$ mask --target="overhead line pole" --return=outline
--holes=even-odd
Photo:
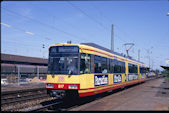
[[[138,51],[138,61],[140,61],[140,48]]]
[[[112,23],[111,36],[111,50],[114,51],[114,27],[113,29],[114,25]]]

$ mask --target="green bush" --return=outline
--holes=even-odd
[[[165,77],[166,80],[169,80],[169,70],[164,69],[166,70],[162,71],[162,73]]]

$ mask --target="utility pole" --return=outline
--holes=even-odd
[[[138,61],[140,61],[140,48],[138,51]]]
[[[149,59],[149,68],[150,68],[150,54],[152,54],[152,50],[151,49],[153,49],[153,47],[151,47],[150,49],[147,49],[147,53],[148,53],[148,59]],[[151,60],[152,60],[152,57]],[[151,50],[151,51],[150,51]]]
[[[44,46],[46,45],[42,44],[42,49],[43,47],[42,51],[43,57],[44,59],[44,54],[43,49],[46,47]]]
[[[113,29],[114,25],[112,24],[111,37],[111,50],[114,51],[114,27]]]
[[[20,85],[20,65],[17,65],[18,75],[18,85]]]
[[[149,69],[150,67],[150,51],[151,50],[147,49],[148,56],[149,64]]]

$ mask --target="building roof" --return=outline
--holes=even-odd
[[[169,70],[169,67],[167,66],[160,66],[164,69],[165,69]]]
[[[48,63],[48,59],[38,58],[34,57],[22,56],[17,55],[5,54],[1,54],[1,62],[17,62],[26,63],[41,64],[47,64]]]

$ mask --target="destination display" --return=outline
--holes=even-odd
[[[108,75],[94,75],[94,82],[95,86],[107,85],[108,83]]]
[[[138,78],[138,75],[134,74],[129,74],[128,77],[128,81],[135,80],[139,79]]]
[[[64,47],[58,47],[58,52],[78,52],[78,47],[66,46]]]
[[[113,81],[114,83],[118,83],[122,82],[122,75],[120,74],[118,75],[113,75]]]
[[[50,50],[51,53],[75,53],[79,52],[79,48],[76,46],[59,46],[55,47],[51,47]]]

